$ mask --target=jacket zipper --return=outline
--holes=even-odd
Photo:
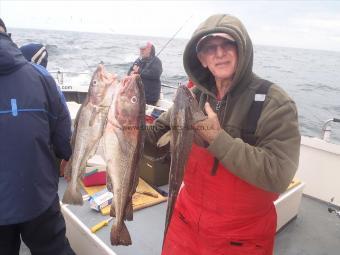
[[[217,100],[216,107],[215,108],[218,113],[222,104],[222,100],[218,101]]]
[[[229,94],[228,94],[226,99],[225,108],[224,106],[225,111],[220,111],[220,109],[222,104],[222,100],[218,101],[217,101],[215,109],[216,109],[217,113],[218,121],[219,119],[221,127],[223,130],[224,121],[225,123],[225,118],[227,113],[227,109],[229,100]],[[211,172],[211,176],[216,176],[216,174],[218,167],[219,160],[215,157],[214,158],[214,162],[212,168],[210,172]]]

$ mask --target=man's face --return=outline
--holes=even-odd
[[[0,27],[0,32],[5,33],[5,29],[1,26]]]
[[[146,58],[150,57],[151,51],[151,47],[147,47],[143,48],[140,48],[140,57],[142,58]]]
[[[235,72],[236,72],[237,62],[238,61],[237,48],[235,43],[227,39],[220,37],[208,37],[203,43],[197,55],[203,67],[207,67],[211,72],[214,75],[215,79],[224,80],[232,80]]]

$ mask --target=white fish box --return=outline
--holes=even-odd
[[[113,197],[113,193],[109,192],[106,188],[90,196],[89,200],[90,204],[90,207],[95,210],[98,211],[103,208],[111,204],[112,202]]]

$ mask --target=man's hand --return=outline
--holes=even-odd
[[[138,74],[139,72],[139,68],[140,70],[139,66],[135,65],[134,64],[131,74]]]
[[[212,143],[217,136],[221,129],[221,127],[216,113],[213,111],[208,102],[206,102],[205,105],[205,110],[208,116],[208,118],[202,121],[200,121],[193,125],[193,127],[196,133],[204,140],[210,144],[211,143]]]
[[[62,160],[60,164],[60,169],[59,167],[60,175],[60,176],[64,176],[64,177],[67,181],[68,182],[70,181],[70,177],[69,175],[65,176],[65,168],[68,162],[69,161],[63,160]]]

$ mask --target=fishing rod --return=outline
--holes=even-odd
[[[145,67],[141,72],[140,74],[142,74],[144,70],[146,70],[154,61],[162,52],[177,35],[183,28],[187,22],[191,19],[193,15],[191,15],[183,24],[174,34],[165,44],[161,49],[152,59]]]
[[[193,15],[191,15],[183,24],[175,33],[167,42],[156,55],[158,57],[161,53],[167,46],[176,36],[183,28],[187,22],[191,19]]]
[[[183,28],[186,24],[193,16],[192,14],[182,25],[173,35],[163,46],[159,52],[152,58],[151,62],[147,63],[147,64],[140,74],[142,74],[145,69],[147,69],[154,61],[156,56],[157,58],[162,52],[177,35]],[[108,66],[112,66],[112,64],[110,65],[106,65]],[[137,58],[140,60],[141,60],[141,58]]]
[[[179,88],[174,86],[163,84],[160,85],[163,87],[165,87],[175,89],[177,90]]]
[[[154,61],[156,56],[157,58],[163,51],[174,39],[177,35],[183,28],[193,16],[194,15],[191,15],[173,35],[164,45],[161,49],[152,59],[145,67],[141,72],[140,74],[142,74]],[[81,59],[85,64],[89,70],[90,71],[92,71],[91,67],[89,65],[82,55],[80,55]],[[60,74],[67,73],[75,73],[73,72],[62,72],[58,70],[59,71],[54,71],[51,73],[56,73],[60,75]],[[177,87],[169,85],[162,84],[163,87],[169,87],[167,88],[177,89]],[[103,61],[101,61],[99,62],[103,64]],[[108,66],[112,66],[110,65],[105,65]],[[81,73],[84,74],[88,74],[86,73]]]

